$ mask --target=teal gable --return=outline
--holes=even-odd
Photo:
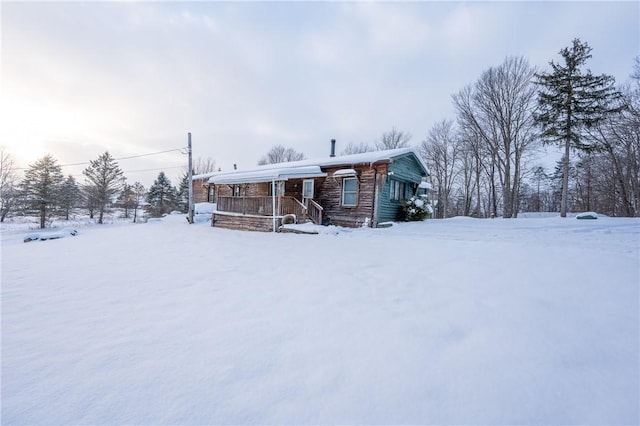
[[[390,221],[396,221],[402,219],[402,202],[417,193],[420,182],[429,175],[427,170],[423,164],[412,151],[399,157],[393,158],[389,164],[387,173],[381,190],[379,195],[378,210],[378,223]]]

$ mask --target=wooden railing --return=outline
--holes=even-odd
[[[312,199],[308,199],[308,208],[307,212],[311,220],[316,224],[321,225],[322,223],[323,209],[324,208]]]
[[[268,216],[273,216],[273,198],[270,196],[258,196],[254,197],[217,197],[217,210],[221,211],[245,214]],[[305,206],[293,197],[285,196],[276,197],[276,215],[295,214],[299,221],[306,216]]]

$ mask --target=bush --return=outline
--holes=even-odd
[[[432,212],[431,206],[427,203],[425,199],[419,196],[413,196],[403,202],[403,212],[405,221],[420,221],[424,220],[430,216]]]

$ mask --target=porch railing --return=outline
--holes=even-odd
[[[221,211],[245,214],[269,216],[273,216],[273,198],[270,196],[257,196],[253,197],[217,197],[217,210]],[[300,220],[306,216],[305,206],[293,197],[285,196],[276,197],[276,215],[295,214]]]
[[[309,217],[314,223],[319,225],[322,224],[323,217],[323,207],[313,200],[309,198],[308,203],[308,209],[307,214],[308,212]]]

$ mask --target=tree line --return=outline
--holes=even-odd
[[[636,60],[630,83],[616,88],[614,77],[607,75],[594,75],[586,66],[592,50],[587,43],[574,39],[571,46],[561,49],[559,62],[551,61],[549,71],[539,70],[522,57],[506,57],[502,64],[488,68],[477,80],[451,95],[456,117],[436,122],[416,148],[430,169],[436,207],[435,216],[441,218],[459,215],[481,217],[516,217],[519,212],[558,212],[565,218],[568,211],[595,211],[612,216],[638,216],[640,212],[640,58]],[[350,143],[341,154],[350,154],[409,146],[412,135],[394,127],[372,143]],[[556,145],[562,150],[562,157],[551,171],[536,161],[546,145]],[[278,152],[289,152],[288,156],[277,156],[278,161],[287,161],[297,152],[280,146]],[[271,157],[265,156],[263,164]]]
[[[27,168],[21,181],[18,177],[12,156],[2,150],[0,154],[0,223],[12,212],[38,215],[40,228],[45,228],[48,221],[56,216],[68,220],[73,208],[84,208],[92,219],[97,218],[97,223],[102,224],[107,210],[113,207],[121,208],[125,219],[131,218],[134,222],[139,221],[138,212],[140,208],[151,217],[160,217],[172,211],[187,212],[189,187],[188,176],[185,172],[177,189],[162,170],[151,186],[147,190],[140,182],[128,183],[120,166],[108,151],[88,163],[88,167],[83,170],[84,182],[79,184],[71,174],[65,177],[62,172],[62,168],[54,157],[48,154],[36,161]],[[208,159],[204,160],[200,158],[194,163],[194,172],[205,173],[215,170],[215,161]]]
[[[550,70],[542,71],[532,66],[522,57],[506,57],[502,64],[488,68],[473,82],[452,95],[456,118],[437,121],[416,148],[430,170],[434,190],[435,218],[462,216],[516,218],[519,212],[559,212],[564,218],[568,211],[595,211],[612,216],[640,216],[640,57],[636,58],[629,84],[616,87],[614,77],[607,75],[593,75],[586,65],[592,50],[587,43],[575,38],[570,46],[560,50],[561,61],[550,61]],[[133,221],[141,204],[150,216],[157,217],[174,210],[187,212],[189,184],[186,171],[177,189],[162,171],[148,190],[139,183],[127,184],[117,163],[107,151],[84,170],[85,182],[79,185],[72,176],[64,177],[54,157],[47,155],[29,167],[22,182],[18,181],[12,159],[8,154],[0,151],[0,222],[14,209],[28,210],[39,213],[41,228],[51,214],[67,217],[73,207],[83,206],[101,224],[106,207],[113,204],[124,208],[126,218],[133,211]],[[340,155],[408,147],[413,136],[393,126],[372,143],[349,143]],[[277,144],[259,160],[258,165],[305,159],[304,153]],[[562,157],[551,171],[537,161],[540,151],[546,145],[555,145],[562,149]],[[194,173],[207,173],[215,170],[215,161],[198,159]]]

